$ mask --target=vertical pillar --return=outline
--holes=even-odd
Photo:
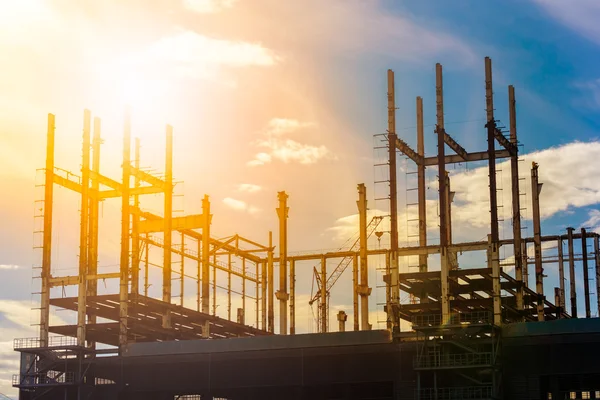
[[[452,245],[452,218],[451,205],[453,201],[454,196],[454,192],[451,191],[450,180],[449,174],[446,170],[445,178],[446,182],[445,198],[446,196],[446,215],[447,237],[447,242],[448,246]],[[449,265],[450,270],[458,269],[458,261],[456,252],[448,251],[448,255]]]
[[[574,251],[573,234],[574,228],[568,226],[567,231],[568,250],[569,264],[570,293],[571,315],[574,319],[578,317],[577,312],[577,302],[576,285],[575,274]]]
[[[357,203],[359,214],[359,244],[360,266],[360,284],[357,291],[360,295],[360,302],[361,330],[370,330],[369,317],[369,298],[372,289],[369,287],[368,278],[367,231],[367,195],[365,185],[361,183],[358,186],[359,199]],[[388,320],[391,312],[390,309],[391,304],[387,305]],[[388,286],[392,286],[394,282],[388,282]],[[322,285],[325,285],[325,281],[322,281]]]
[[[345,324],[347,320],[347,316],[345,312],[346,311],[339,311],[337,316],[338,324],[338,331],[341,332],[345,332]]]
[[[564,270],[563,242],[560,237],[557,242],[558,256],[559,278],[560,281],[559,286],[559,298],[560,302],[556,304],[562,308],[562,312],[566,310],[565,305],[565,289],[564,285],[565,281]]]
[[[88,250],[88,276],[94,276],[97,274],[98,260],[98,230],[99,208],[99,199],[98,195],[99,187],[99,182],[97,178],[100,172],[100,158],[101,136],[101,120],[95,116],[93,126],[92,151],[92,168],[93,176],[91,180],[91,185],[88,239],[89,243]],[[87,281],[87,297],[97,295],[97,279]],[[96,315],[90,315],[88,319],[90,324],[96,323]],[[88,346],[95,349],[95,343],[89,341]]]
[[[119,301],[120,305],[119,324],[119,344],[122,350],[127,343],[128,334],[127,330],[129,277],[129,239],[130,217],[130,176],[131,128],[131,119],[130,110],[128,109],[125,116],[125,125],[123,143],[122,184],[122,210],[121,233],[120,275]]]
[[[55,129],[55,116],[52,114],[48,114],[47,127],[47,141],[45,171],[44,202],[43,233],[41,283],[41,299],[40,322],[40,344],[42,348],[48,346],[50,300],[50,287],[49,282],[51,275],[52,226],[53,204],[54,157]]]
[[[261,322],[261,326],[264,331],[268,331],[267,320],[267,262],[262,260],[261,265]]]
[[[279,207],[277,208],[277,212],[279,220],[279,265],[280,269],[279,274],[279,289],[276,294],[280,307],[280,334],[284,335],[287,334],[287,304],[289,296],[287,292],[287,221],[289,208],[287,206],[288,195],[283,191],[278,193]]]
[[[359,328],[359,303],[358,299],[359,291],[359,271],[358,256],[354,253],[353,260],[353,319],[353,330],[358,332]]]
[[[489,163],[488,161],[489,179],[491,227],[491,256],[490,260],[491,264],[493,281],[493,299],[494,323],[498,325],[502,324],[501,315],[501,305],[499,253],[499,240],[498,221],[497,198],[496,171],[495,142],[495,138],[496,124],[494,116],[493,94],[492,71],[492,65],[490,57],[485,57],[485,64],[486,107],[487,121],[486,126],[487,130],[488,150]]]
[[[443,76],[442,65],[438,63],[436,66],[436,117],[437,121],[436,130],[438,142],[438,173],[440,213],[440,250],[441,272],[441,298],[442,320],[445,324],[449,320],[450,316],[449,281],[448,237],[447,231],[446,211],[446,168],[445,164],[444,119],[443,90]]]
[[[260,315],[259,303],[260,299],[259,284],[259,279],[260,275],[259,268],[259,264],[257,261],[255,264],[255,275],[256,279],[255,286],[255,318],[256,328],[259,329]]]
[[[243,324],[244,322],[245,324],[246,301],[246,281],[247,277],[246,264],[245,266],[246,259],[242,257],[242,268],[243,272],[242,283],[242,312],[244,320]]]
[[[273,232],[269,231],[269,249],[267,257],[267,261],[268,279],[267,278],[268,286],[268,330],[270,333],[274,333],[274,274],[273,255],[274,251],[273,244],[272,233]]]
[[[181,234],[181,253],[180,264],[181,262],[180,269],[180,304],[183,308],[184,302],[184,294],[185,286],[184,288],[185,266],[185,235],[182,231]]]
[[[212,267],[213,275],[213,280],[212,285],[213,289],[212,304],[213,302],[212,312],[213,316],[216,316],[217,302],[217,270],[216,266],[217,260],[216,254],[213,254],[213,269]]]
[[[167,303],[171,303],[172,291],[172,204],[173,186],[172,163],[172,127],[167,124],[166,131],[166,152],[165,175],[164,206],[164,224],[163,269],[163,301]],[[170,314],[168,310],[163,317],[163,327],[168,329],[171,325]]]
[[[205,195],[202,201],[203,220],[202,233],[202,250],[201,254],[202,262],[202,277],[201,281],[202,291],[202,312],[206,314],[210,313],[210,256],[210,226],[212,218],[210,207],[210,203],[208,195]]]
[[[77,324],[77,342],[78,346],[85,346],[86,334],[86,314],[87,292],[88,257],[89,201],[90,154],[91,138],[90,140],[91,122],[91,114],[89,110],[84,110],[84,117],[82,160],[81,191],[80,232],[79,266],[78,281],[78,305],[77,309],[78,313]]]
[[[327,273],[326,260],[325,256],[321,256],[321,296],[319,305],[321,309],[320,315],[321,319],[320,323],[321,327],[320,332],[325,333],[327,332],[328,318],[328,305],[327,296],[328,296],[326,284],[327,278]]]
[[[528,262],[528,255],[527,242],[522,240],[521,243],[522,264],[523,272],[523,281],[524,287],[529,287],[529,283]]]
[[[418,204],[419,224],[419,245],[424,248],[427,244],[426,200],[425,165],[419,164],[417,167]],[[423,158],[425,154],[424,138],[423,105],[422,97],[417,97],[416,103],[417,115],[417,153]],[[419,256],[419,272],[427,272],[428,268],[428,254],[423,254]],[[425,304],[429,300],[427,292],[422,292],[420,298],[420,302]]]
[[[585,228],[581,228],[581,235],[582,257],[583,278],[584,282],[584,298],[586,318],[591,318],[590,292],[589,281],[588,259],[587,250],[587,234]]]
[[[396,151],[396,142],[397,138],[396,131],[396,119],[395,115],[396,111],[395,98],[395,79],[393,70],[388,70],[387,77],[387,82],[388,88],[387,92],[388,102],[388,132],[389,160],[390,198],[390,222],[391,226],[390,231],[390,243],[391,281],[387,283],[391,288],[391,297],[392,307],[387,309],[388,319],[391,311],[392,319],[392,330],[399,330],[399,317],[395,311],[400,302],[398,275],[399,271],[398,258],[398,230],[397,189],[397,174]],[[364,309],[362,310],[363,318],[368,318],[368,309],[365,316]]]
[[[541,244],[541,232],[540,209],[539,197],[542,186],[538,181],[538,164],[534,162],[532,165],[531,176],[532,193],[533,213],[534,246],[535,268],[536,275],[537,309],[538,321],[544,321],[544,300],[543,277],[542,255]]]
[[[197,301],[197,310],[199,313],[202,309],[201,293],[202,291],[202,264],[203,266],[202,259],[203,261],[202,252],[202,240],[198,238],[197,243],[197,256],[198,254],[197,263],[197,275],[196,279],[197,287],[197,295],[196,293]]]
[[[134,295],[139,293],[139,281],[140,259],[140,248],[139,225],[140,221],[139,206],[139,196],[136,192],[133,196],[132,230],[131,231],[132,260],[131,273],[131,291]],[[140,165],[140,138],[135,138],[134,143],[134,168],[139,171]],[[140,187],[140,181],[137,174],[134,177],[134,188]]]
[[[144,296],[148,297],[149,281],[149,240],[148,234],[145,234],[144,249]]]
[[[231,253],[228,254],[228,258],[227,283],[227,315],[228,315],[227,319],[231,321],[231,273],[232,267],[231,262]]]
[[[511,156],[511,184],[512,206],[513,245],[515,264],[515,278],[520,284],[516,293],[517,309],[522,311],[524,306],[523,301],[523,263],[521,251],[521,224],[520,201],[519,175],[518,166],[518,145],[516,123],[516,104],[514,87],[511,85],[508,87],[509,95],[510,141],[514,146],[515,152]]]
[[[600,318],[600,238],[598,234],[595,234],[594,239],[594,243],[595,265],[596,285],[597,307],[598,315]]]
[[[295,282],[296,278],[295,273],[295,260],[291,258],[290,263],[290,320],[290,334],[295,334]]]
[[[561,302],[560,297],[560,289],[559,287],[555,287],[554,290],[555,297],[556,313],[556,318],[559,319],[561,318],[562,314],[562,307],[560,303]]]

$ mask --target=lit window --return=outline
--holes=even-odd
[[[600,391],[595,391],[595,397],[596,399],[600,399]]]
[[[576,392],[570,392],[570,396],[569,398],[573,400],[577,398],[576,396]]]
[[[552,393],[548,393],[547,396],[547,400],[552,400]]]
[[[582,397],[580,398],[584,399],[588,399],[592,398],[590,396],[590,392],[586,391],[582,392]]]

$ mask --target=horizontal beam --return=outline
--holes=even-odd
[[[445,157],[445,163],[449,164],[465,162],[471,162],[489,160],[489,155],[487,151],[467,153],[466,160],[458,155],[449,155]],[[424,160],[424,166],[434,166],[438,164],[438,157],[425,157]],[[510,154],[508,150],[496,150],[495,155],[496,159],[509,158]]]
[[[131,196],[139,195],[156,194],[163,193],[164,191],[163,189],[158,187],[152,186],[142,186],[140,187],[132,188],[128,189]],[[99,191],[99,199],[103,199],[121,197],[121,190],[108,190],[104,191]]]
[[[53,180],[56,184],[74,191],[81,194],[82,188],[81,184],[78,183],[56,174],[53,174]]]
[[[122,187],[122,184],[114,180],[96,172],[92,170],[90,170],[90,179],[99,181],[98,182],[98,183],[116,190],[121,191]]]
[[[71,286],[78,285],[79,281],[79,276],[62,276],[60,277],[51,277],[49,280],[49,286],[54,287]],[[90,275],[86,276],[86,280],[90,281],[108,279],[117,279],[121,277],[119,271],[114,273],[110,273],[98,274]]]
[[[172,230],[177,231],[183,229],[201,229],[204,218],[204,214],[196,214],[180,217],[176,217],[172,218]],[[160,219],[144,220],[139,222],[138,229],[140,234],[159,232],[164,232],[164,219]]]

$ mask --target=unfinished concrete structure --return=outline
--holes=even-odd
[[[445,129],[442,66],[436,65],[436,115],[437,155],[426,158],[422,98],[416,100],[417,130],[417,151],[397,136],[394,71],[387,71],[388,129],[384,136],[388,152],[390,229],[390,248],[368,249],[368,239],[377,229],[383,217],[367,218],[367,186],[358,184],[359,239],[349,248],[325,253],[289,254],[287,237],[288,195],[284,191],[277,193],[278,241],[275,246],[272,233],[266,231],[267,245],[235,234],[221,240],[211,236],[212,217],[209,196],[202,198],[202,214],[173,217],[173,128],[166,126],[165,171],[161,177],[140,169],[139,140],[131,161],[131,124],[129,114],[125,116],[121,178],[117,181],[100,173],[100,119],[92,119],[89,110],[84,113],[82,170],[80,176],[57,168],[54,158],[54,115],[49,115],[44,191],[40,338],[15,340],[15,349],[22,353],[21,370],[12,383],[20,389],[22,398],[179,398],[190,396],[239,398],[281,398],[283,392],[290,398],[375,398],[405,399],[483,399],[516,398],[501,376],[507,367],[502,350],[503,326],[530,321],[547,321],[577,317],[575,262],[583,262],[586,316],[591,318],[588,260],[595,266],[597,290],[599,286],[599,235],[589,232],[543,235],[540,226],[540,185],[537,164],[532,166],[531,177],[534,236],[521,238],[521,211],[515,89],[509,86],[510,135],[507,139],[495,116],[491,59],[485,58],[485,82],[487,150],[468,152]],[[318,303],[319,333],[329,332],[330,289],[352,263],[353,289],[353,331],[370,331],[369,306],[372,289],[368,280],[369,256],[385,256],[387,332],[352,332],[345,327],[346,313],[338,313],[338,335],[297,335],[298,339],[278,337],[296,334],[296,263],[312,259],[321,265],[313,270],[319,286],[310,303]],[[453,243],[449,164],[487,161],[489,174],[490,230],[487,241]],[[52,270],[53,193],[54,184],[75,191],[81,199],[78,275],[56,276]],[[419,246],[399,247],[397,156],[399,151],[417,165]],[[101,200],[121,199],[120,265],[117,272],[98,272],[98,211]],[[510,159],[513,238],[500,240],[498,226],[496,166],[500,159]],[[427,244],[425,176],[427,167],[437,167],[440,243]],[[543,265],[558,262],[559,276],[554,298],[545,297]],[[51,326],[49,319],[52,306],[76,312],[76,325]],[[485,250],[488,261],[479,268],[460,268],[460,253]],[[146,194],[163,194],[163,216],[142,210],[140,200]],[[162,298],[152,298],[148,292],[150,267],[162,269]],[[232,321],[232,279],[242,280],[242,306]],[[195,281],[196,308],[184,306],[184,277]],[[566,311],[563,243],[567,240],[571,313]],[[514,255],[514,274],[504,272],[500,257],[501,246],[511,247]],[[217,317],[217,287],[227,292],[228,318]],[[418,273],[400,271],[401,257],[419,257]],[[118,293],[98,295],[98,280],[118,281]],[[250,358],[267,370],[265,358],[279,365],[266,376],[252,370]],[[77,296],[52,297],[52,288],[76,286]],[[542,243],[558,243],[558,259],[543,257]],[[337,369],[342,362],[357,368],[342,368],[346,375],[327,372],[318,363]],[[427,256],[440,255],[440,271],[430,271]],[[148,254],[152,247],[162,250],[162,262],[154,265]],[[246,300],[255,301],[254,322],[246,314]],[[528,265],[535,265],[535,288],[529,288]],[[361,388],[339,390],[338,386],[363,381]],[[227,287],[217,282],[217,271],[227,276]],[[196,274],[188,277],[184,265],[196,265]],[[419,301],[403,303],[401,294],[408,294]],[[412,324],[410,332],[401,332],[402,321]],[[286,372],[285,382],[275,378],[278,369]],[[582,255],[575,254],[575,240],[581,241]],[[279,303],[279,323],[276,331],[275,300]],[[327,260],[338,262],[333,272],[327,270]],[[181,283],[174,303],[173,281]],[[587,251],[587,239],[594,241],[594,252]],[[226,376],[235,376],[240,384],[228,383]],[[558,386],[548,393],[571,392]],[[528,245],[534,248],[534,257],[528,257]],[[232,259],[238,259],[243,266],[236,269]],[[181,269],[173,269],[175,256]],[[446,155],[446,145],[455,153]]]

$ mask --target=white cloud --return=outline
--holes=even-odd
[[[258,214],[261,210],[254,206],[248,204],[244,201],[228,197],[223,199],[223,203],[229,207],[237,211],[245,211],[252,215]]]
[[[584,227],[591,227],[591,230],[595,232],[600,233],[600,210],[596,209],[595,209],[588,211],[588,216],[589,218],[583,224]]]
[[[555,19],[580,35],[590,40],[600,44],[600,26],[597,22],[600,18],[600,3],[596,0],[579,0],[575,1],[553,0],[532,0],[536,3]]]
[[[238,187],[238,191],[243,192],[254,193],[258,192],[263,189],[262,188],[261,186],[253,184],[243,183],[245,184],[239,184]]]
[[[16,270],[21,268],[20,266],[12,264],[0,264],[0,270]]]
[[[225,9],[233,7],[238,0],[184,0],[184,6],[188,9],[194,12],[201,13],[214,13],[219,12]]]
[[[257,166],[266,164],[271,162],[275,159],[287,163],[297,162],[301,164],[313,164],[323,159],[330,159],[334,160],[338,158],[324,145],[317,146],[301,143],[295,140],[283,137],[284,135],[294,133],[302,129],[313,127],[313,123],[302,122],[293,119],[273,118],[268,124],[264,133],[265,138],[257,141],[255,145],[268,149],[268,152],[262,152],[255,155],[255,158],[247,163],[248,166]]]

